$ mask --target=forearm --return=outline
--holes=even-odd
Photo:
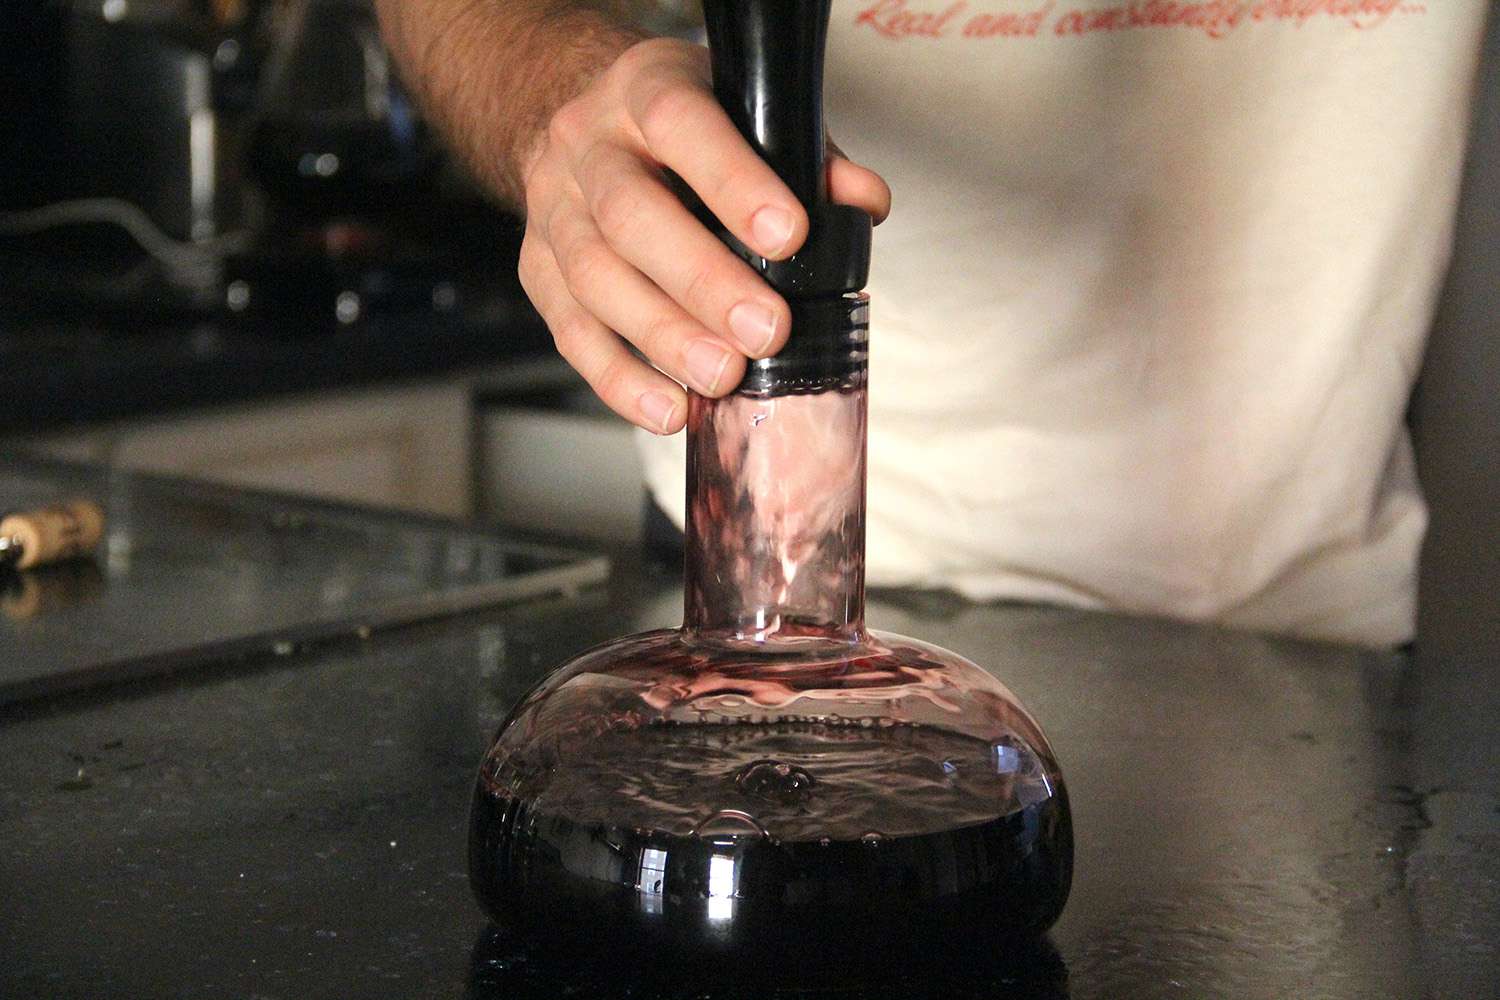
[[[428,116],[483,182],[515,208],[524,205],[524,172],[554,111],[580,92],[624,50],[645,36],[592,4],[546,0],[376,0],[385,37]]]
[[[389,40],[430,114],[488,185],[527,215],[516,270],[522,286],[553,334],[558,350],[613,410],[640,426],[667,435],[683,428],[688,407],[687,386],[702,396],[722,396],[740,383],[749,359],[775,356],[790,333],[791,311],[786,301],[706,227],[666,182],[667,171],[693,190],[723,227],[762,258],[781,260],[800,248],[810,225],[805,207],[744,137],[714,95],[708,50],[676,38],[645,40],[622,19],[611,19],[597,5],[627,0],[566,3],[555,0],[377,0]],[[877,176],[836,156],[829,161],[829,193],[882,218],[890,193]]]

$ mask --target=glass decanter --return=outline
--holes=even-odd
[[[682,628],[630,635],[586,651],[545,679],[514,708],[481,763],[471,813],[470,880],[484,909],[506,931],[547,945],[659,954],[673,961],[830,969],[967,948],[993,949],[1001,938],[1034,937],[1056,921],[1070,889],[1073,844],[1068,800],[1057,761],[1038,725],[1000,681],[965,658],[923,641],[867,629],[864,622],[867,336],[868,216],[828,202],[822,170],[821,61],[828,0],[711,0],[706,4],[716,92],[742,130],[810,208],[814,236],[790,262],[746,259],[789,298],[794,334],[777,357],[753,362],[737,391],[719,400],[689,396],[684,618]],[[791,121],[794,134],[770,138],[755,131]]]

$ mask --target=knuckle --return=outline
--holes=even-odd
[[[617,356],[606,361],[596,369],[590,383],[599,397],[607,403],[612,403],[622,398],[628,392],[629,362],[625,356]]]
[[[653,63],[658,56],[658,46],[654,44],[654,38],[635,43],[618,55],[609,70],[613,75],[629,80],[634,78]]]
[[[679,40],[667,38],[648,38],[630,46],[616,58],[610,69],[611,74],[630,85],[659,76],[664,69],[679,62],[685,44]],[[689,49],[696,49],[700,46],[685,46]]]
[[[573,178],[579,189],[587,194],[607,186],[611,175],[611,167],[617,146],[609,142],[595,142],[580,151],[570,166]]]
[[[664,349],[669,342],[672,324],[669,318],[657,312],[643,318],[636,331],[638,346],[648,356],[656,360],[667,353]]]
[[[569,289],[576,293],[591,286],[602,279],[606,268],[608,251],[601,242],[591,238],[579,238],[567,246],[560,259],[564,279]]]
[[[589,111],[582,101],[576,98],[559,107],[549,119],[546,130],[548,144],[563,149],[571,149],[580,141],[588,129]]]
[[[703,95],[695,88],[676,80],[655,86],[640,100],[637,124],[648,145],[654,148],[690,124],[695,113],[702,108]]]
[[[604,186],[592,198],[591,210],[602,233],[613,241],[626,237],[638,226],[643,209],[642,200],[639,193],[628,183],[621,182]]]
[[[553,253],[559,242],[559,234],[567,231],[566,227],[570,217],[575,211],[575,207],[567,198],[556,198],[540,206],[535,214],[528,216],[528,227],[532,229],[539,238],[539,248],[552,248]]]
[[[669,311],[658,311],[643,320],[637,333],[640,350],[655,361],[664,363],[669,359],[677,359],[680,355],[684,344],[700,331],[696,324]]]
[[[702,310],[708,308],[717,296],[717,291],[725,286],[725,277],[719,268],[711,262],[704,261],[691,266],[683,287],[683,302]]]
[[[519,254],[516,272],[523,290],[532,301],[537,302],[539,291],[544,287],[543,282],[548,267],[556,267],[550,252],[533,237],[524,238]]]
[[[716,172],[711,191],[703,193],[717,204],[729,199],[743,200],[748,204],[760,205],[765,199],[761,193],[765,181],[758,164],[748,164],[741,158],[735,158],[734,162],[725,163],[722,169]]]
[[[587,345],[593,329],[580,317],[575,316],[567,318],[560,318],[549,324],[549,330],[558,353],[571,365],[583,372],[580,363],[587,358]]]

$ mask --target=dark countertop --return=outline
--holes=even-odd
[[[481,747],[523,689],[570,653],[619,633],[674,623],[681,607],[674,573],[622,569],[605,588],[309,648],[226,667],[12,707],[0,715],[0,883],[8,887],[0,918],[0,995],[23,997],[523,997],[659,995],[629,983],[627,955],[607,982],[577,982],[520,961],[487,931],[465,883],[466,800]],[[958,969],[953,982],[886,983],[854,996],[1291,997],[1481,997],[1500,991],[1500,772],[1491,740],[1496,688],[1473,673],[1489,665],[1434,663],[1147,620],[1018,606],[973,606],[938,596],[889,594],[871,604],[873,624],[939,641],[980,661],[1021,694],[1048,729],[1070,779],[1079,841],[1074,897],[1051,939],[1058,953],[1002,975]]]

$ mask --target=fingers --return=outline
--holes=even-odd
[[[808,223],[806,212],[784,183],[745,141],[699,77],[681,65],[662,64],[655,73],[642,75],[627,96],[627,108],[648,153],[660,163],[671,168],[694,190],[713,214],[740,240],[764,257],[780,260],[794,253],[806,238]]]
[[[574,300],[556,266],[551,252],[530,232],[522,248],[520,275],[523,287],[552,332],[559,354],[581,374],[602,401],[626,420],[659,434],[673,434],[684,426],[686,415],[686,396],[681,386],[632,355],[620,338]]]
[[[808,230],[808,214],[770,167],[749,146],[711,94],[705,50],[679,42],[653,39],[630,48],[584,92],[555,110],[524,179],[528,226],[519,269],[523,285],[550,328],[562,356],[579,371],[602,400],[625,419],[659,433],[675,433],[686,421],[686,386],[705,396],[721,396],[741,382],[748,358],[767,358],[782,348],[792,325],[788,304],[695,218],[663,181],[661,167],[672,169],[737,238],[763,257],[782,260],[801,248]],[[890,212],[890,190],[876,173],[833,155],[827,169],[832,199],[862,208],[879,222]]]
[[[889,216],[891,205],[891,191],[885,181],[875,172],[857,164],[840,155],[829,157],[828,166],[829,193],[832,200],[838,203],[857,206],[870,214],[877,225]]]
[[[635,156],[618,146],[603,144],[593,147],[575,168],[577,181],[599,230],[612,249],[645,276],[709,330],[737,345],[741,353],[756,358],[770,356],[783,346],[791,324],[790,310],[784,301],[713,235],[704,229],[652,169]]]
[[[662,370],[706,396],[719,396],[732,389],[743,377],[745,357],[688,314],[663,291],[614,251],[586,212],[571,206],[554,213],[546,222],[546,235],[559,271],[574,302],[607,327],[630,341]]]

